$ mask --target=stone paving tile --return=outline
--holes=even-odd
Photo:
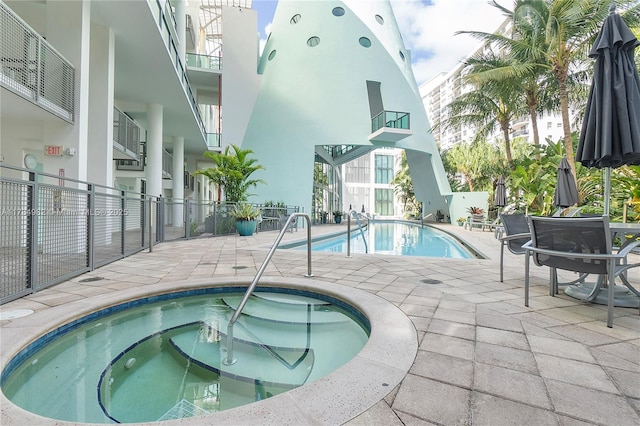
[[[475,393],[473,404],[473,424],[476,426],[486,426],[529,425],[550,426],[558,424],[556,416],[553,412],[539,408],[481,393]]]
[[[422,350],[429,351],[469,360],[473,360],[474,344],[470,341],[448,336],[444,336],[432,333],[427,333],[418,349]]]
[[[418,351],[415,361],[410,371],[413,374],[446,383],[466,388],[471,389],[473,382],[473,377],[474,365],[472,361],[428,351]]]
[[[536,354],[535,356],[541,376],[545,378],[594,389],[611,393],[619,393],[615,385],[609,378],[603,369],[599,365],[566,359],[560,360],[556,357],[542,354]]]
[[[523,328],[521,322],[518,320],[505,315],[497,314],[496,312],[487,310],[479,307],[476,313],[476,325],[485,327],[515,332],[523,332]]]
[[[475,335],[476,331],[474,326],[466,324],[462,324],[455,322],[436,319],[432,319],[430,323],[428,331],[432,333],[455,337],[467,340],[475,340]]]
[[[435,319],[445,320],[463,323],[468,324],[475,324],[475,313],[471,312],[465,312],[457,310],[453,310],[445,309],[438,307],[434,315]]]
[[[579,386],[564,383],[552,380],[547,380],[546,382],[552,402],[557,412],[563,414],[585,421],[601,424],[611,425],[613,418],[616,426],[636,426],[640,423],[640,418],[636,412],[630,407],[624,397],[594,390]]]
[[[504,398],[550,410],[552,407],[549,401],[543,379],[537,375],[522,372],[510,369],[478,362],[475,364],[474,377],[474,390],[483,392]]]
[[[521,350],[513,348],[485,343],[477,342],[475,349],[475,361],[498,366],[537,375],[538,369],[535,358],[531,352],[527,350]]]
[[[640,400],[640,371],[628,371],[605,367],[604,369],[624,395]]]
[[[469,411],[470,405],[471,391],[429,379],[419,377],[408,373],[403,382],[392,407],[395,410],[412,415],[420,419],[443,425],[470,425]],[[451,404],[451,401],[456,401],[456,404]]]
[[[593,363],[596,361],[586,347],[580,344],[580,343],[557,339],[535,336],[529,336],[528,338],[531,348],[534,353],[539,353],[552,355],[563,358],[576,360]]]
[[[479,342],[491,343],[492,344],[510,347],[518,349],[529,350],[529,345],[524,334],[508,331],[484,327],[477,327],[476,332],[476,340]]]

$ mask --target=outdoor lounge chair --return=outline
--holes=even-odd
[[[608,305],[607,326],[612,328],[614,303],[615,281],[617,277],[632,292],[640,297],[640,292],[632,287],[626,277],[626,271],[635,267],[640,267],[640,263],[632,264],[627,264],[627,256],[635,247],[640,246],[640,241],[633,241],[625,245],[615,253],[612,247],[611,235],[608,216],[581,218],[562,218],[530,216],[528,219],[531,232],[531,241],[525,244],[526,255],[525,272],[525,306],[529,306],[529,272],[530,256],[534,259],[536,265],[550,267],[550,296],[554,295],[557,289],[557,278],[556,269],[565,270],[585,274],[596,274],[608,277]]]
[[[504,261],[504,251],[505,245],[512,254],[520,255],[525,254],[525,250],[521,246],[530,240],[529,224],[525,215],[521,213],[505,214],[500,213],[499,216],[502,223],[503,231],[502,235],[499,239],[501,243],[500,260],[500,282],[503,282],[503,273],[504,269],[503,265]]]

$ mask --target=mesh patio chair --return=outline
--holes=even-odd
[[[500,213],[499,215],[503,228],[502,235],[499,239],[501,243],[500,260],[500,282],[503,282],[504,258],[505,245],[509,251],[514,254],[521,255],[525,254],[525,250],[521,247],[530,240],[529,224],[525,215],[521,213],[505,214]]]
[[[557,278],[556,269],[576,272],[582,274],[595,274],[608,277],[608,303],[607,326],[613,327],[613,317],[615,282],[617,278],[632,292],[640,297],[640,292],[633,287],[626,278],[626,271],[635,267],[640,267],[640,263],[632,264],[627,263],[627,256],[635,247],[640,246],[640,241],[634,241],[615,251],[612,247],[611,235],[608,216],[581,218],[562,218],[530,216],[528,219],[531,232],[531,241],[525,244],[526,255],[525,270],[525,306],[529,306],[529,266],[531,256],[537,266],[548,266],[550,270],[550,295],[553,296],[557,290]]]

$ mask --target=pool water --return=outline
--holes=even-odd
[[[466,247],[458,240],[446,233],[430,226],[423,226],[402,222],[371,222],[364,230],[366,246],[359,228],[352,225],[351,232],[350,253],[366,253],[368,247],[368,253],[391,255],[438,257],[451,258],[476,258],[476,254]],[[312,242],[312,251],[347,253],[347,241],[346,234],[336,237]],[[295,247],[295,249],[306,250],[306,243]]]
[[[368,341],[368,322],[362,315],[340,301],[313,293],[272,288],[257,292],[250,298],[234,328],[234,356],[238,362],[228,366],[222,362],[226,357],[226,326],[244,294],[218,288],[204,294],[192,295],[193,291],[131,302],[104,310],[44,336],[15,357],[3,371],[1,389],[12,402],[28,411],[50,418],[69,421],[99,423],[132,423],[174,419],[206,414],[244,405],[282,393],[327,375],[354,357]]]

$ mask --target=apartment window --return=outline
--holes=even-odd
[[[393,180],[394,174],[393,168],[394,162],[394,157],[389,155],[375,155],[375,183],[384,184],[389,184]]]
[[[307,41],[307,45],[310,47],[314,47],[318,45],[320,41],[320,38],[316,36],[312,36],[314,37],[310,37]]]
[[[345,167],[345,174],[344,181],[351,183],[370,183],[370,156],[364,155],[348,163],[348,167]]]
[[[375,15],[375,18],[378,23],[382,25],[383,23],[384,25],[384,20],[382,16],[380,15]]]
[[[343,16],[345,14],[345,10],[341,7],[336,7],[332,10],[332,14],[337,17]]]
[[[290,23],[292,24],[296,24],[300,21],[301,17],[301,15],[300,14],[296,14],[290,19]]]
[[[272,50],[269,54],[268,56],[268,60],[270,61],[274,58],[276,54],[276,50]]]
[[[562,122],[558,122],[556,126],[558,127],[556,128],[562,128]]]
[[[405,60],[405,56],[402,51],[399,51],[399,55],[402,61],[404,62]]]
[[[375,191],[375,213],[385,216],[394,215],[394,210],[393,206],[394,194],[393,189],[376,188]]]
[[[547,122],[547,129],[551,129],[552,127],[552,122],[548,121],[550,122]]]

